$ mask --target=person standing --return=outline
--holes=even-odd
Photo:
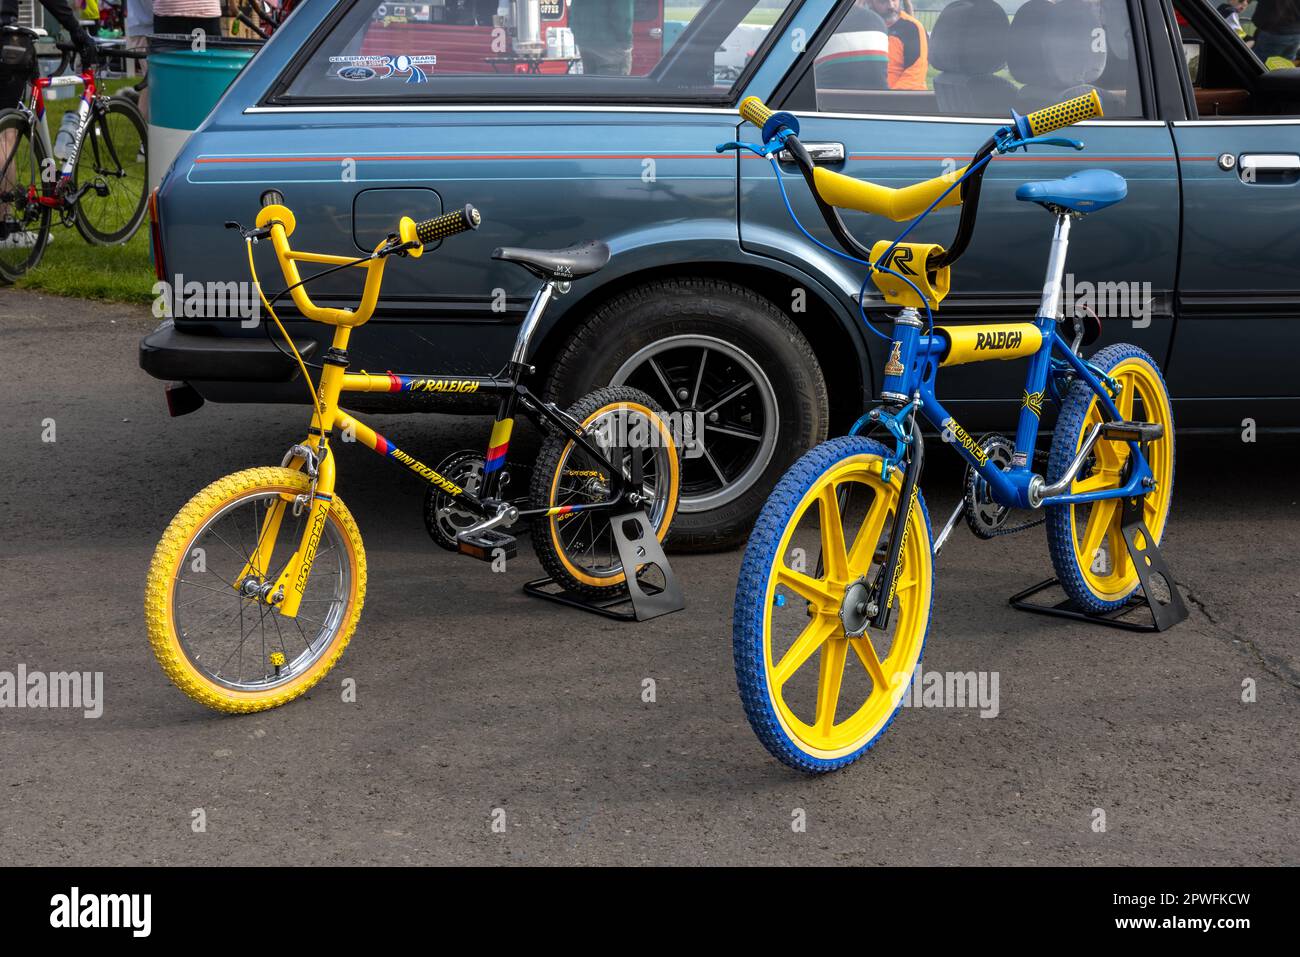
[[[630,75],[632,69],[634,0],[572,0],[569,8],[568,23],[579,49],[584,75]]]
[[[127,50],[147,53],[147,38],[153,31],[154,10],[152,0],[126,0],[125,37],[125,46]],[[149,91],[147,84],[140,91],[138,107],[143,118],[148,122],[148,101]],[[137,60],[137,65],[142,75],[147,75],[147,60]]]
[[[902,9],[902,0],[870,0],[872,8],[884,21],[889,38],[889,54],[888,77],[889,88],[895,90],[927,90],[928,37],[923,24]]]
[[[181,34],[190,35],[199,30],[208,38],[219,38],[221,34],[221,0],[153,0],[153,32],[157,34]]]
[[[1294,61],[1300,53],[1300,0],[1259,0],[1253,18],[1256,30],[1252,49],[1261,61],[1267,61],[1268,57],[1277,56]]]

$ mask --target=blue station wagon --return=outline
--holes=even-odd
[[[1065,306],[1102,318],[1101,342],[1134,341],[1166,368],[1180,429],[1290,428],[1300,424],[1300,382],[1290,372],[1300,331],[1300,70],[1268,70],[1207,0],[685,0],[452,0],[439,4],[396,4],[382,0],[310,0],[257,53],[176,158],[151,205],[160,278],[217,284],[248,279],[244,245],[222,222],[253,219],[262,189],[279,188],[296,214],[302,244],[326,252],[368,251],[406,214],[420,220],[471,202],[482,211],[482,228],[389,269],[380,310],[353,347],[353,365],[373,371],[490,375],[500,369],[534,289],[523,271],[490,258],[495,246],[559,247],[599,238],[613,249],[609,264],[555,301],[531,357],[539,387],[561,403],[607,383],[631,383],[703,423],[700,454],[687,460],[674,542],[682,548],[725,547],[743,538],[777,475],[828,431],[845,428],[878,390],[883,344],[863,329],[857,297],[880,318],[882,304],[860,270],[816,245],[831,240],[793,164],[781,166],[792,209],[811,235],[796,230],[769,162],[713,147],[757,132],[740,124],[735,108],[748,95],[800,116],[803,140],[827,168],[896,187],[956,168],[1007,117],[1096,89],[1106,116],[1072,128],[1087,150],[1037,150],[998,160],[985,179],[980,222],[942,310],[945,321],[1028,318],[1038,303],[1050,224],[1037,208],[1013,200],[1019,183],[1100,167],[1127,177],[1127,201],[1094,216],[1072,251]],[[141,366],[217,402],[301,402],[296,368],[266,335],[208,302],[166,321],[141,344]],[[945,383],[964,422],[1007,421],[1020,398],[1016,366],[955,368]],[[343,273],[312,286],[318,303],[348,305],[357,291]],[[958,213],[940,209],[911,238],[948,243]],[[899,224],[853,213],[849,224],[864,241],[897,236]],[[319,350],[329,330],[298,320],[289,329],[302,348]],[[358,410],[385,410],[384,395],[357,397]],[[266,249],[258,251],[261,276],[279,276]]]

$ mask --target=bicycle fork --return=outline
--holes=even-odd
[[[872,587],[870,600],[867,610],[872,628],[888,629],[895,599],[902,554],[910,528],[909,522],[912,511],[916,508],[924,456],[924,441],[914,410],[910,418],[910,441],[907,446],[910,451],[898,502],[894,516],[885,560]]]
[[[249,597],[256,597],[260,603],[275,606],[282,617],[293,618],[297,616],[334,499],[336,472],[328,441],[336,417],[346,361],[327,353],[318,391],[319,407],[313,415],[309,437],[303,444],[294,446],[286,456],[284,466],[304,469],[311,480],[306,495],[282,493],[264,517],[254,551],[235,585]],[[296,517],[306,508],[307,519],[297,547],[274,582],[265,581],[286,509]],[[345,330],[341,326],[335,338],[335,346],[346,342]]]

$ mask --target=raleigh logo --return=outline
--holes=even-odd
[[[59,929],[100,928],[130,928],[135,938],[149,937],[151,932],[151,894],[83,894],[74,886],[69,894],[58,894],[51,898],[50,926]]]
[[[909,265],[913,259],[913,250],[906,246],[899,246],[882,261],[881,265],[905,275],[916,276],[917,274]]]
[[[408,388],[410,392],[459,393],[472,393],[478,391],[480,382],[473,380],[437,379],[417,379],[410,382]]]
[[[892,350],[884,369],[885,376],[900,376],[904,374],[905,370],[901,362],[901,342],[895,340],[892,344]]]
[[[1014,331],[1003,330],[989,333],[978,332],[974,350],[999,350],[1016,348],[1021,344],[1023,337],[1023,331]]]

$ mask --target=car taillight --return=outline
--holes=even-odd
[[[161,281],[167,281],[167,274],[161,236],[161,226],[158,208],[158,187],[150,193],[148,204],[150,227],[151,248],[154,262],[156,278]]]

